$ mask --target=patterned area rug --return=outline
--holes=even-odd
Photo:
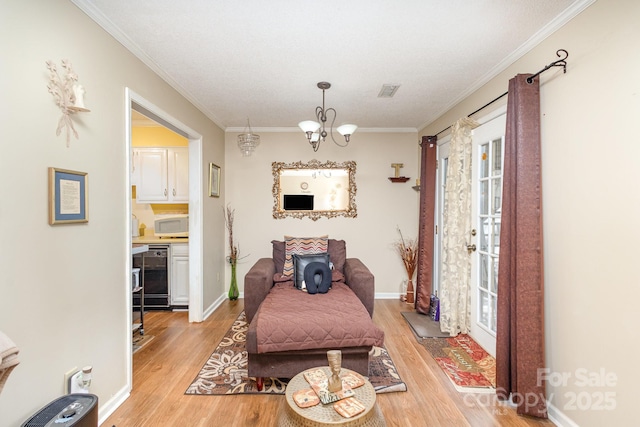
[[[427,338],[420,341],[434,358],[458,391],[479,393],[486,392],[494,392],[496,371],[495,359],[470,337],[465,334],[461,334],[456,337],[440,338]]]
[[[284,394],[288,379],[265,378],[262,392],[257,390],[255,380],[247,376],[247,353],[245,349],[246,333],[248,326],[244,312],[242,312],[228,331],[184,394],[201,395],[263,394]],[[407,387],[398,374],[395,366],[386,349],[375,346],[370,354],[369,369],[369,380],[378,394],[382,393],[406,391]]]

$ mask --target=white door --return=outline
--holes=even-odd
[[[506,115],[502,114],[474,130],[473,136],[472,183],[472,223],[473,231],[468,243],[475,246],[476,250],[471,252],[471,325],[470,334],[486,351],[495,356],[497,323],[497,306],[498,272],[501,215],[502,195],[502,183],[504,144],[504,137],[506,122]]]

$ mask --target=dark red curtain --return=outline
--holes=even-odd
[[[507,399],[510,393],[517,406],[518,413],[547,419],[547,412],[544,382],[539,380],[539,371],[545,367],[544,352],[543,255],[541,169],[539,81],[536,77],[531,84],[526,81],[530,75],[518,75],[509,81],[505,148],[498,285],[497,340],[496,358],[497,368],[497,394],[502,399]]]
[[[420,201],[418,243],[417,276],[415,304],[416,312],[428,315],[432,290],[434,247],[435,205],[436,189],[437,142],[437,136],[422,136],[421,148]]]

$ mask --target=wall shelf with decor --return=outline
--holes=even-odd
[[[403,177],[390,177],[388,178],[391,182],[396,183],[404,183],[406,182],[411,178],[402,176]]]
[[[405,166],[404,165],[403,163],[392,163],[391,166],[395,171],[395,175],[392,177],[387,178],[393,183],[404,183],[406,182],[411,178],[403,176],[400,176],[400,169]]]

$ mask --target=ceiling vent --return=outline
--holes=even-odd
[[[401,85],[385,84],[384,84],[381,89],[378,95],[378,97],[383,98],[392,98],[395,94],[400,86]]]

